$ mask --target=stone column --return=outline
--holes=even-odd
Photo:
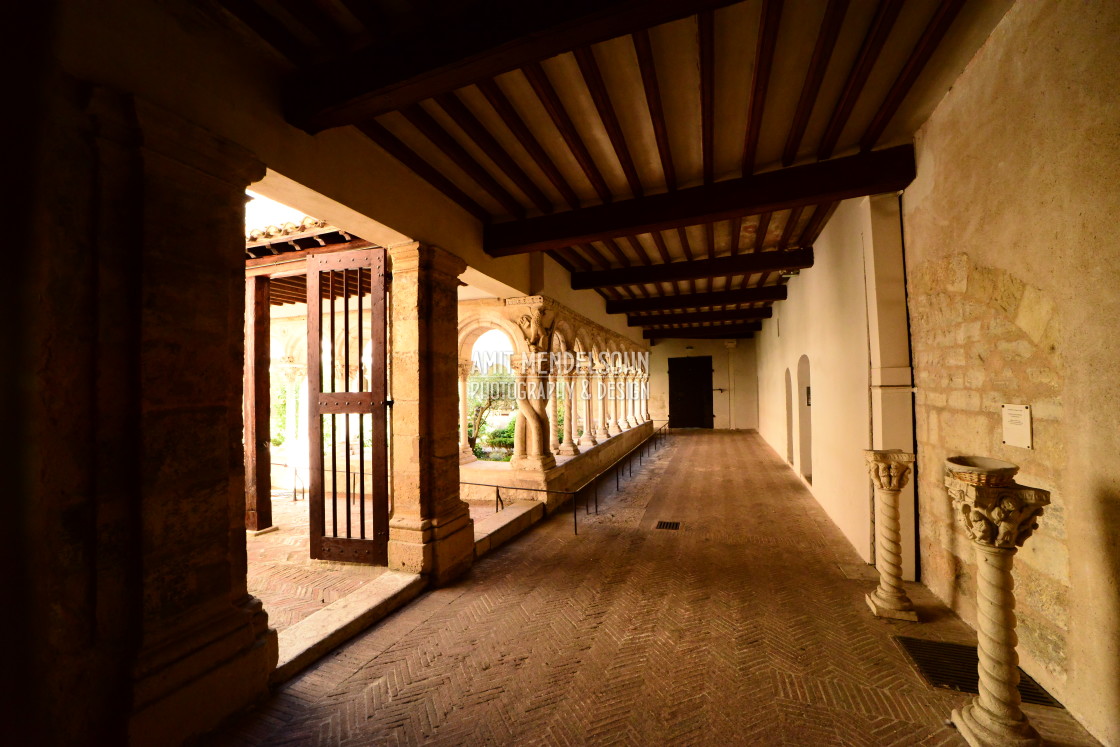
[[[575,378],[571,373],[562,377],[564,389],[564,407],[563,440],[558,453],[565,456],[571,456],[579,454],[580,450],[573,437],[575,422],[576,409],[574,405],[575,397]]]
[[[469,439],[469,424],[470,414],[469,410],[468,379],[473,365],[471,361],[459,362],[458,369],[460,420],[460,435],[459,448],[460,452],[459,459],[460,464],[476,461]]]
[[[580,372],[579,379],[580,383],[574,398],[576,404],[582,412],[583,432],[579,443],[586,450],[598,444],[594,434],[594,420],[592,412],[592,398],[590,369],[585,369]]]
[[[977,565],[977,606],[979,695],[962,708],[952,712],[952,722],[972,747],[1037,747],[1043,742],[1020,707],[1015,607],[1012,573],[1014,555],[1038,526],[1036,521],[1050,500],[1048,491],[1019,485],[1013,482],[1016,466],[994,460],[967,457],[950,459],[945,482],[956,516],[975,546]]]
[[[607,402],[609,413],[608,432],[610,436],[614,436],[619,435],[622,431],[620,420],[620,401],[618,398],[618,375],[613,369],[609,369],[606,375],[607,381]]]
[[[875,486],[876,504],[876,536],[877,542],[876,567],[880,575],[880,583],[877,589],[864,597],[875,616],[913,621],[918,621],[918,616],[902,585],[899,509],[899,493],[906,483],[916,456],[897,449],[887,450],[864,450],[870,476]]]
[[[557,413],[560,409],[558,405],[558,392],[561,385],[562,387],[562,379],[557,376],[550,376],[549,381],[549,390],[546,416],[547,415],[549,435],[549,449],[554,453],[559,453],[560,448],[560,444]]]
[[[619,425],[621,429],[626,430],[633,428],[635,424],[633,419],[632,404],[632,393],[630,387],[632,378],[628,372],[623,372],[618,378],[621,398],[619,402],[620,413],[619,414]]]
[[[649,422],[654,419],[650,417],[650,374],[644,373],[642,376],[642,421]]]
[[[456,435],[455,378],[458,372],[457,329],[457,278],[466,264],[456,256],[438,248],[411,243],[392,248],[392,372],[392,482],[394,511],[390,520],[388,551],[389,568],[423,574],[436,584],[444,584],[464,573],[474,560],[473,526],[466,503],[459,499],[459,443]]]
[[[597,442],[602,442],[609,438],[607,427],[606,387],[605,378],[601,369],[596,369],[593,377],[594,389],[596,428],[594,432]]]

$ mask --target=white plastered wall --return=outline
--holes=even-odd
[[[812,483],[804,483],[865,561],[873,562],[872,491],[862,451],[869,448],[913,448],[900,225],[896,197],[889,195],[842,202],[815,244],[815,266],[790,279],[788,300],[776,303],[774,317],[765,321],[757,339],[759,395],[759,432],[780,456],[787,451],[786,372],[790,373],[795,389],[792,400],[795,408],[805,392],[797,390],[799,359],[808,357],[811,386]],[[917,569],[912,494],[910,487],[902,498],[904,577],[914,579]],[[794,472],[801,474],[799,417],[793,412]]]
[[[758,428],[758,403],[757,370],[754,341],[749,339],[736,340],[670,339],[658,341],[650,350],[650,416],[655,421],[668,421],[668,359],[678,357],[711,356],[713,367],[713,390],[713,398],[714,428],[744,430]]]

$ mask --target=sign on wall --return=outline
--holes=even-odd
[[[1003,444],[1029,449],[1033,449],[1031,412],[1030,405],[1002,404]]]

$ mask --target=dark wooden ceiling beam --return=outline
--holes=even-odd
[[[754,333],[760,331],[761,326],[754,324],[746,324],[742,325],[723,325],[716,327],[687,327],[652,330],[643,330],[643,339],[739,339],[752,337]]]
[[[554,56],[581,46],[586,46],[730,4],[736,0],[570,0],[564,3],[527,3],[522,0],[494,0],[483,5],[468,4],[461,13],[433,15],[431,23],[414,33],[380,33],[373,44],[299,74],[288,108],[290,120],[310,132],[357,123]]]
[[[531,63],[522,70],[541,103],[602,202],[609,203],[613,198],[609,188],[556,92],[544,69],[538,63]]]
[[[645,96],[660,160],[667,189],[671,192],[677,188],[675,169],[672,158],[658,80],[648,31],[643,29],[632,34]]]
[[[608,314],[652,311],[665,311],[690,309],[737,304],[778,301],[787,299],[787,288],[783,285],[773,285],[764,287],[705,293],[671,295],[624,301],[608,302],[606,310]]]
[[[742,163],[742,174],[746,176],[753,173],[761,130],[767,92],[777,44],[777,39],[783,7],[783,0],[763,0],[753,76],[747,128],[745,136]]]
[[[477,87],[518,141],[573,210],[579,208],[581,203],[578,197],[520,116],[507,97],[494,80],[479,81]]]
[[[544,213],[551,213],[554,207],[549,199],[516,162],[507,151],[454,93],[438,95],[435,100],[444,111],[474,142],[506,175],[522,192],[526,197]]]
[[[812,55],[794,116],[790,126],[782,157],[783,166],[790,166],[796,159],[804,134],[838,38],[849,4],[849,0],[830,0],[825,12]]]
[[[513,215],[521,217],[525,214],[525,207],[474,159],[450,134],[445,131],[427,111],[417,105],[402,110],[401,114],[430,141],[473,180]]]
[[[607,205],[593,206],[576,211],[487,226],[483,245],[491,256],[505,256],[642,233],[761,213],[903,189],[913,180],[915,171],[913,146],[907,145],[894,148],[780,170]]]
[[[578,271],[585,271],[593,269],[591,263],[587,260],[573,248],[557,249],[556,251],[557,255],[563,258],[569,265],[569,272]]]
[[[917,43],[860,141],[861,150],[869,151],[879,139],[937,48],[965,3],[965,0],[943,0],[939,4]]]
[[[678,262],[640,267],[621,268],[577,273],[572,275],[571,284],[573,289],[582,289],[689,279],[713,278],[726,275],[751,274],[763,272],[803,269],[813,266],[813,253],[811,249],[800,249],[795,251],[754,253],[686,262]]]
[[[572,51],[577,63],[622,169],[632,193],[636,197],[642,196],[644,191],[622,129],[618,119],[593,51],[588,47],[581,47]]]
[[[359,126],[359,130],[389,154],[478,219],[487,221],[491,218],[490,213],[471,198],[438,170],[430,165],[379,123],[372,121]]]
[[[605,239],[603,242],[609,251],[622,268],[626,268],[630,266],[630,262],[629,259],[618,245],[613,239]],[[608,284],[611,285],[619,285],[617,284]]]
[[[790,245],[794,237],[797,225],[804,210],[802,205],[791,210],[788,215],[777,245],[777,251],[786,251]],[[769,279],[770,273],[763,273],[759,278],[755,287],[765,286]]]
[[[667,324],[676,324],[739,321],[751,321],[771,318],[773,311],[771,307],[767,306],[762,308],[740,309],[728,309],[716,311],[700,312],[686,312],[650,315],[627,315],[627,325],[632,327],[663,326]]]
[[[831,156],[855,105],[880,54],[903,5],[903,0],[880,0],[864,41],[846,81],[840,97],[834,108],[819,145],[817,154],[819,159],[827,159]]]
[[[222,6],[232,14],[247,27],[249,31],[258,36],[283,56],[292,62],[301,63],[307,56],[308,52],[303,42],[284,25],[281,21],[262,9],[253,0],[223,0]]]

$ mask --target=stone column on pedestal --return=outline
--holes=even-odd
[[[607,397],[606,401],[609,411],[608,430],[609,436],[614,436],[618,435],[623,431],[620,422],[620,401],[618,398],[618,375],[613,369],[609,369],[606,375],[607,383]]]
[[[477,460],[469,442],[469,422],[470,418],[469,403],[468,380],[473,364],[468,361],[459,363],[458,370],[459,403],[460,409],[460,423],[459,460],[460,464]]]
[[[562,379],[557,376],[549,376],[549,387],[546,416],[548,421],[549,439],[549,448],[554,453],[559,453],[560,445],[558,422],[558,413],[560,411],[558,400],[558,394],[560,386],[562,386]]]
[[[878,588],[864,597],[875,616],[913,621],[918,621],[918,616],[902,585],[901,554],[901,535],[899,515],[899,494],[906,483],[916,455],[896,449],[886,450],[864,450],[870,476],[875,486],[876,504],[876,567],[881,577]]]
[[[635,424],[633,419],[632,406],[631,377],[628,371],[619,375],[620,399],[619,403],[620,407],[619,424],[622,429],[627,430],[633,428]]]
[[[580,439],[580,444],[585,450],[598,444],[594,434],[594,425],[592,411],[592,398],[590,368],[581,370],[579,377],[579,384],[574,398],[576,405],[580,408],[582,415],[583,432]]]
[[[564,456],[573,456],[579,454],[580,450],[573,437],[575,425],[575,410],[574,403],[575,379],[571,373],[562,377],[564,392],[563,411],[564,409],[563,438],[558,453]]]
[[[1011,572],[1015,553],[1037,528],[1037,520],[1050,500],[1048,491],[1018,485],[1013,480],[1018,467],[1009,463],[981,457],[954,457],[947,460],[945,483],[957,518],[974,544],[977,564],[977,607],[979,695],[962,708],[952,711],[952,722],[972,747],[1035,747],[1042,744],[1042,740],[1021,709],[1013,583]]]
[[[444,250],[412,243],[392,247],[392,322],[391,379],[394,404],[392,410],[392,470],[393,510],[389,525],[388,564],[391,569],[426,575],[434,584],[446,584],[467,570],[474,559],[474,535],[468,507],[459,497],[459,440],[456,436],[455,378],[458,374],[457,325],[457,298],[458,276],[465,268],[465,262]]]
[[[595,401],[595,413],[596,427],[594,432],[597,442],[604,442],[610,435],[607,430],[606,384],[604,376],[601,369],[596,369],[593,378],[594,389],[593,394]]]
[[[643,422],[650,422],[651,418],[649,411],[649,373],[644,373],[641,377],[641,410]]]

